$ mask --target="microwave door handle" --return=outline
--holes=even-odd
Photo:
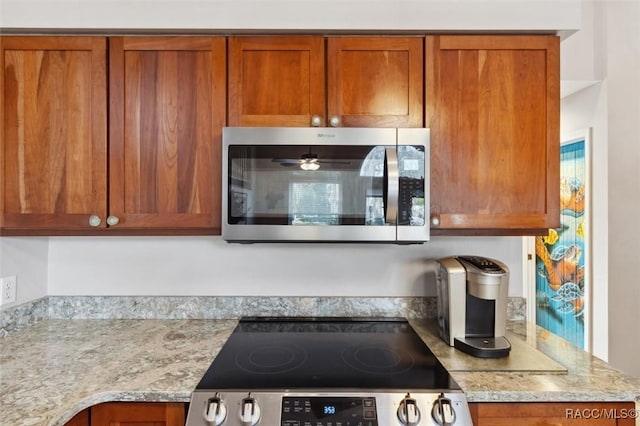
[[[384,201],[384,205],[385,223],[395,225],[397,220],[399,189],[399,176],[397,152],[395,147],[390,148],[386,148],[385,153],[384,178],[384,189],[383,193]]]

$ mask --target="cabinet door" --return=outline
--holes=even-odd
[[[139,426],[143,425],[166,426],[184,426],[185,422],[185,403],[146,403],[140,402],[114,403],[116,402],[97,405],[91,408],[91,426],[122,426],[135,425]]]
[[[424,43],[423,38],[415,37],[333,37],[328,39],[327,63],[328,73],[327,97],[328,101],[328,118],[338,117],[341,126],[362,127],[423,127],[423,57]]]
[[[514,425],[531,426],[586,426],[590,425],[607,426],[633,426],[635,422],[635,404],[630,402],[624,403],[589,402],[561,403],[475,403],[469,404],[475,426],[510,426]]]
[[[206,233],[220,233],[221,165],[221,132],[225,122],[226,80],[225,57],[225,39],[220,37],[113,37],[110,41],[110,124],[109,213],[118,218],[117,227],[147,229],[198,229]]]
[[[533,233],[559,226],[559,42],[556,36],[428,36],[426,56],[427,99],[426,104],[426,126],[431,129],[431,213],[440,219],[437,230],[488,230],[491,234]]]
[[[86,409],[77,414],[70,420],[64,425],[66,426],[90,426],[90,417],[89,415],[90,409]]]
[[[48,230],[80,230],[90,228],[89,217],[94,214],[104,218],[106,211],[106,125],[107,121],[106,86],[106,39],[102,37],[54,37],[24,36],[26,37],[1,37],[0,67],[2,78],[0,85],[0,126],[2,133],[0,152],[2,182],[0,208],[3,233],[33,234],[44,233]]]
[[[228,113],[230,126],[290,126],[307,127],[312,125],[312,117],[317,116],[321,120],[317,125],[325,126],[325,86],[324,45],[323,38],[318,36],[240,36],[229,38],[229,90]]]

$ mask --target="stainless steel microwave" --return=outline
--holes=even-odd
[[[223,165],[222,238],[230,242],[362,242],[421,243],[429,240],[429,129],[417,128],[323,128],[227,127],[223,130]]]

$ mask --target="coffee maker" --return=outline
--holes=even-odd
[[[504,337],[505,333],[509,274],[506,265],[496,260],[478,256],[454,256],[437,260],[437,305],[439,332],[441,338],[450,345],[473,356],[484,358],[496,358],[508,356],[511,346],[508,340]]]

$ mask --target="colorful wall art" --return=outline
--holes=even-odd
[[[587,280],[585,276],[585,263],[589,247],[587,242],[589,228],[587,206],[588,163],[587,158],[587,137],[569,140],[561,145],[560,182],[560,200],[561,226],[557,229],[550,229],[547,236],[536,236],[536,321],[538,325],[562,337],[576,346],[585,349],[587,343],[585,337],[585,309],[587,297]]]

